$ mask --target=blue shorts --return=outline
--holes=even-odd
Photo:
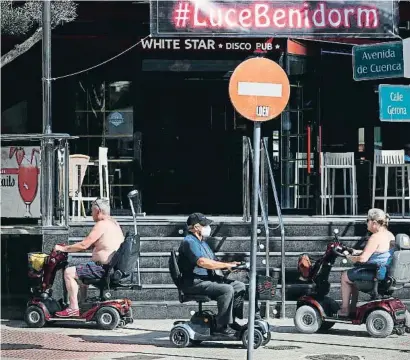
[[[76,265],[76,271],[77,275],[80,280],[85,279],[102,279],[104,276],[106,271],[104,267],[101,265],[99,265],[92,261],[91,261],[84,264],[80,264]]]
[[[373,281],[375,273],[375,271],[365,268],[358,266],[353,268],[352,268],[347,271],[347,275],[348,279],[352,282],[359,281]],[[386,267],[381,267],[378,272],[377,277],[379,280],[383,280],[385,278],[386,274]]]

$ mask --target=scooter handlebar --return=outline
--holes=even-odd
[[[333,251],[337,256],[344,257],[353,253],[353,249],[347,247],[342,245],[343,244],[335,244],[332,249]]]
[[[233,271],[249,271],[250,269],[250,263],[245,262],[241,262],[240,264],[235,266],[230,269]]]
[[[67,253],[69,252],[57,251],[54,249],[56,248],[53,248],[52,252],[61,253]],[[61,246],[66,246],[66,244],[64,243],[60,244],[55,244]]]

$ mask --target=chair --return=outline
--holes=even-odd
[[[100,198],[110,200],[110,193],[108,167],[108,148],[104,147],[99,147],[99,158],[98,162],[99,172],[100,197]]]
[[[326,215],[327,201],[329,199],[329,212],[332,216],[334,212],[334,200],[337,198],[344,198],[344,206],[345,214],[347,214],[347,200],[350,199],[350,209],[351,215],[356,215],[358,210],[357,197],[356,170],[354,156],[354,152],[348,152],[346,153],[321,153],[321,199],[322,215]],[[343,195],[335,195],[336,170],[343,170]],[[347,191],[347,172],[349,169],[349,194]]]
[[[300,179],[299,175],[300,169],[307,169],[307,153],[296,153],[295,156],[295,199],[294,207],[299,208],[300,199],[307,199],[307,208],[310,208],[309,203],[311,198],[314,196],[310,194],[310,183],[304,184],[299,184]],[[306,195],[300,195],[300,186],[306,187]],[[314,166],[314,155],[315,154],[311,153],[311,166]],[[306,176],[308,182],[310,178]],[[301,177],[304,179],[305,177]]]
[[[407,169],[407,182],[409,185],[409,207],[410,205],[410,170],[408,166],[406,166],[404,159],[404,150],[375,150],[374,154],[373,173],[372,200],[372,206],[374,209],[376,200],[382,200],[384,205],[383,206],[384,211],[387,212],[387,201],[392,200],[402,200],[402,215],[405,216],[405,201],[407,198],[405,195],[405,181],[406,167]],[[388,196],[389,176],[389,168],[400,170],[401,184],[402,182],[401,196],[398,196],[397,181],[398,172],[396,172],[396,177],[395,184],[396,196]],[[376,187],[377,169],[379,168],[384,168],[383,196],[376,196]]]
[[[410,237],[406,234],[397,234],[395,238],[395,246],[390,265],[388,266],[386,278],[382,280],[377,280],[377,273],[379,268],[377,264],[360,264],[361,267],[364,266],[375,271],[375,276],[373,281],[358,281],[354,283],[360,292],[370,293],[372,301],[381,298],[390,297],[394,291],[402,289],[407,283],[410,283]]]
[[[82,186],[83,182],[88,166],[90,157],[86,155],[78,154],[74,154],[69,156],[69,196],[72,201],[72,216],[74,220],[76,209],[76,202],[77,204],[77,215],[79,219],[81,216],[81,207],[83,211],[83,215],[85,218],[85,211],[83,201],[92,201],[96,199],[96,197],[82,197]]]
[[[182,275],[180,272],[175,251],[171,251],[171,255],[169,261],[169,268],[171,277],[178,290],[180,303],[184,303],[188,302],[193,301],[197,302],[199,306],[198,311],[200,313],[203,311],[202,306],[203,304],[212,300],[208,297],[203,295],[198,295],[184,294],[181,288],[182,284]]]

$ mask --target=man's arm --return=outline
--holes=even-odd
[[[61,246],[57,245],[54,249],[65,252],[72,253],[78,252],[86,250],[92,246],[103,234],[103,228],[102,224],[98,223],[96,224],[95,224],[93,228],[87,237],[82,241],[78,243],[71,245],[65,246]]]
[[[201,249],[196,242],[190,241],[184,241],[183,248],[184,253],[188,258],[191,263],[203,268],[210,270],[217,270],[230,268],[238,264],[236,263],[227,263],[218,261],[203,257],[203,254]]]
[[[219,270],[232,268],[234,266],[240,264],[236,262],[228,263],[217,261],[202,257],[197,260],[197,265],[203,268],[210,270]]]

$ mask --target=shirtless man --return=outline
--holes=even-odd
[[[59,317],[74,317],[79,316],[78,296],[79,286],[77,279],[81,280],[86,279],[101,279],[105,273],[105,265],[109,264],[113,255],[119,248],[121,244],[124,240],[124,236],[120,226],[114,219],[110,217],[110,210],[109,201],[102,199],[97,199],[92,204],[92,215],[93,219],[96,223],[88,236],[82,241],[72,245],[64,246],[56,245],[54,250],[64,252],[73,253],[82,251],[93,248],[91,262],[65,268],[64,278],[69,298],[69,307],[62,311],[56,313],[55,315]]]

